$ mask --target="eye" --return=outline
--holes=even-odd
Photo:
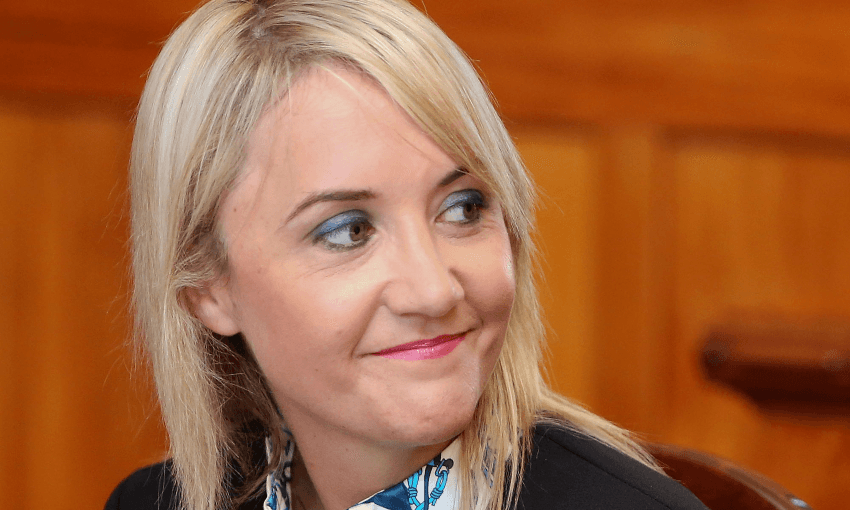
[[[443,204],[441,216],[441,220],[452,223],[463,224],[468,224],[473,223],[479,220],[483,209],[486,209],[487,205],[484,195],[480,191],[474,190],[464,190],[453,193],[447,197]]]
[[[357,247],[366,243],[374,230],[366,213],[362,211],[346,211],[327,220],[316,228],[311,234],[314,243],[322,243],[328,248],[336,250],[344,250]]]

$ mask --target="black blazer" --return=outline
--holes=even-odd
[[[533,446],[524,474],[517,510],[708,510],[697,498],[677,482],[590,438],[551,425],[539,425],[534,429]],[[140,469],[123,481],[113,492],[106,504],[105,510],[178,510],[176,491],[170,461]],[[262,510],[262,498],[258,497],[243,505],[239,510]]]

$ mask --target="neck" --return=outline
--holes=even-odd
[[[292,510],[324,510],[324,506],[321,501],[311,480],[300,454],[300,450],[296,449],[292,464],[290,488],[292,497]]]
[[[397,448],[354,441],[347,437],[329,437],[324,433],[320,434],[313,430],[308,430],[301,433],[290,423],[297,447],[292,469],[292,481],[291,486],[294,510],[345,510],[378,492],[398,483],[425,464],[447,446],[452,440],[432,445],[412,448]]]

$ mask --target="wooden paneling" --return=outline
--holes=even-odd
[[[850,134],[850,33],[848,26],[850,6],[839,0],[810,2],[798,1],[769,2],[752,0],[737,2],[655,0],[647,3],[624,0],[598,2],[588,1],[531,0],[523,2],[503,1],[426,2],[427,10],[468,53],[478,60],[487,79],[508,116],[519,119],[589,119],[595,121],[754,128]]]
[[[129,0],[118,2],[102,0],[77,0],[66,2],[15,2],[4,0],[0,4],[0,71],[0,91],[30,94],[109,98],[135,102],[142,90],[146,73],[167,36],[199,2],[192,0],[159,1]]]
[[[56,507],[59,493],[61,508],[99,508],[112,488],[132,467],[153,460],[156,451],[162,452],[163,438],[142,371],[139,390],[131,390],[128,340],[126,245],[127,232],[125,163],[130,133],[128,117],[122,108],[105,104],[80,108],[66,105],[0,103],[0,215],[2,219],[0,316],[4,333],[0,338],[3,354],[0,363],[0,508]]]
[[[595,401],[600,392],[594,333],[597,313],[595,276],[598,267],[596,238],[598,210],[599,171],[603,154],[598,146],[598,135],[574,128],[559,129],[539,128],[520,131],[518,135],[518,145],[527,164],[533,169],[542,192],[538,214],[539,228],[536,238],[541,252],[541,267],[545,276],[541,281],[541,301],[546,309],[558,311],[546,316],[550,339],[550,379],[559,391],[581,402]]]
[[[592,405],[594,410],[630,428],[652,433],[668,411],[665,401],[653,398],[669,383],[664,367],[669,363],[666,298],[671,289],[667,270],[669,246],[663,237],[669,229],[666,201],[658,200],[657,189],[666,189],[658,167],[657,135],[653,129],[629,127],[615,129],[583,126],[541,125],[515,128],[518,145],[542,192],[538,239],[543,257],[542,300],[551,330],[550,349],[551,381],[560,392]],[[643,405],[654,400],[654,406]]]
[[[433,0],[424,2],[424,9],[478,62],[505,111],[513,119],[578,119],[596,121],[633,121],[667,125],[734,126],[848,135],[850,131],[850,32],[847,28],[850,6],[838,0],[768,2],[764,0],[720,3],[706,0],[694,2],[617,0],[602,2],[544,0],[452,2]],[[135,98],[140,93],[145,72],[164,38],[197,2],[186,0],[167,2],[79,0],[48,4],[4,1],[0,6],[0,65],[10,71],[0,74],[0,90]]]
[[[710,451],[770,476],[810,502],[814,508],[839,510],[850,497],[850,431],[846,415],[816,414],[805,408],[783,413],[762,409],[742,395],[706,381],[697,357],[711,325],[761,310],[793,317],[850,316],[850,203],[844,197],[850,187],[850,152],[843,140],[742,133],[551,125],[515,129],[520,148],[544,195],[539,237],[545,257],[543,302],[552,328],[550,372],[558,390],[589,405],[591,409],[650,438]]]
[[[735,2],[654,0],[650,2],[614,0],[604,2],[545,0],[454,1],[432,0],[424,2],[424,9],[478,62],[507,115],[515,119],[575,119],[595,121],[634,121],[668,125],[702,125],[850,134],[850,55],[850,6],[839,0],[769,2],[765,0]],[[0,67],[15,71],[0,73],[0,89],[132,98],[140,93],[144,75],[161,41],[197,2],[186,0],[168,2],[80,0],[48,4],[5,1],[0,7]]]
[[[707,384],[693,362],[708,326],[735,311],[768,310],[793,316],[850,316],[850,203],[845,199],[850,186],[850,143],[828,140],[737,136],[710,134],[673,136],[670,145],[676,190],[675,285],[676,334],[675,351],[675,405],[678,410],[671,433],[677,440],[736,459],[780,481],[790,489],[809,498],[814,508],[841,508],[850,497],[850,418],[799,414],[778,415],[761,411],[746,399],[723,388]]]

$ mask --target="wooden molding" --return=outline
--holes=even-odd
[[[761,405],[792,410],[796,408],[808,410],[814,406],[824,405],[850,407],[850,320],[813,320],[805,321],[774,317],[731,322],[714,326],[708,334],[701,352],[701,363],[707,377],[747,395]]]
[[[763,1],[718,4],[707,0],[685,3],[663,0],[598,2],[535,0],[526,2],[427,0],[426,10],[478,64],[507,117],[515,121],[546,120],[653,124],[673,126],[715,126],[850,136],[850,30],[850,9],[843,2]],[[29,92],[136,99],[142,89],[145,73],[155,58],[159,45],[195,2],[77,0],[71,4],[39,4],[40,8],[11,4],[0,8],[0,92]]]

